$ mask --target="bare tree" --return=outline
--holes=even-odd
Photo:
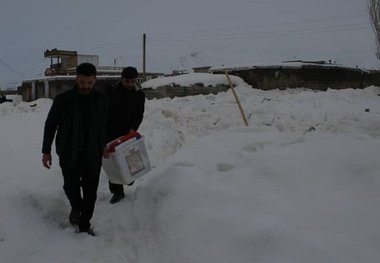
[[[380,59],[380,0],[368,0],[368,9],[371,22],[373,30],[375,35],[376,47],[376,56],[379,61]]]

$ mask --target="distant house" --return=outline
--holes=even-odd
[[[75,75],[60,76],[51,76],[43,78],[27,80],[22,81],[22,85],[18,89],[18,94],[22,95],[23,101],[33,101],[40,98],[50,98],[54,99],[57,95],[71,88],[75,85]],[[120,77],[116,75],[112,76],[100,75],[97,78],[97,86],[108,86],[112,85],[118,81]]]
[[[172,70],[172,73],[164,75],[166,76],[164,77],[177,76],[187,74],[188,74],[190,73],[186,70],[184,69],[182,70]]]
[[[71,88],[75,83],[77,65],[86,62],[94,64],[97,68],[97,86],[110,86],[119,81],[121,73],[124,67],[116,66],[99,66],[99,57],[96,55],[83,55],[79,54],[75,51],[53,49],[44,51],[44,56],[51,59],[50,65],[44,72],[45,77],[27,80],[22,81],[22,85],[17,89],[18,94],[22,95],[23,101],[32,101],[41,98],[53,98],[60,93]],[[164,73],[149,73],[145,73],[147,81],[159,77],[164,76]],[[142,73],[139,73],[138,82],[142,83]]]
[[[204,66],[200,67],[193,67],[192,69],[194,73],[209,73],[209,71],[211,67],[212,66]]]
[[[370,71],[355,67],[348,67],[325,61],[309,61],[295,60],[293,61],[287,61],[277,64],[267,64],[215,67],[211,68],[210,72],[214,74],[223,74],[227,71],[232,75],[239,76],[248,84],[255,88],[266,90],[274,89],[297,88],[306,88],[320,90],[325,90],[328,88],[336,89],[357,88],[364,88],[371,85],[379,85],[380,75],[380,71]]]

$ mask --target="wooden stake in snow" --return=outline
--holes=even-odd
[[[228,71],[225,71],[225,74],[227,78],[230,88],[232,91],[239,108],[241,114],[245,124],[248,127],[249,126],[244,112],[237,95],[234,89],[233,85],[229,76]]]

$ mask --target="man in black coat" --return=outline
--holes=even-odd
[[[59,157],[59,163],[62,171],[64,182],[63,188],[72,208],[70,213],[69,220],[71,224],[77,226],[78,232],[85,232],[91,235],[95,235],[90,223],[94,210],[97,194],[103,152],[105,148],[106,125],[107,111],[107,99],[104,93],[94,88],[96,81],[96,67],[89,63],[82,63],[77,68],[76,84],[74,88],[60,94],[55,98],[47,117],[45,124],[42,151],[43,155],[42,160],[44,166],[49,169],[52,163],[51,148],[52,143],[55,136],[56,150]]]
[[[143,119],[145,100],[145,93],[137,87],[138,71],[133,67],[127,67],[123,69],[121,76],[121,80],[114,86],[107,88],[106,92],[108,96],[109,106],[109,111],[107,127],[107,143],[119,137],[127,134],[132,131],[137,131]],[[109,203],[116,203],[125,197],[123,185],[109,182],[109,188],[113,195]]]

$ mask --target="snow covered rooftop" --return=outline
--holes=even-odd
[[[324,67],[337,68],[341,68],[360,71],[364,71],[366,70],[360,68],[354,67],[343,66],[343,65],[332,63],[322,63],[319,61],[314,62],[310,61],[291,61],[287,62],[283,62],[275,64],[258,63],[246,64],[233,65],[219,66],[215,66],[210,68],[210,72],[225,71],[230,71],[235,70],[233,71],[242,70],[246,70],[258,68],[292,68],[297,69],[295,68],[312,67]]]

